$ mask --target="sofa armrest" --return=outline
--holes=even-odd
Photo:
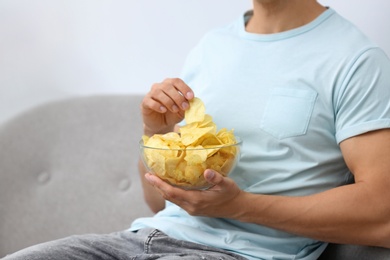
[[[334,244],[329,244],[328,246],[318,260],[390,260],[390,249],[377,247],[367,246],[354,245]]]

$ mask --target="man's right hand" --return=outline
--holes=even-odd
[[[169,78],[160,83],[153,84],[150,91],[145,96],[141,104],[141,109],[144,126],[144,134],[150,136],[154,134],[161,134],[173,131],[176,124],[183,120],[185,110],[189,108],[189,101],[194,98],[194,94],[192,90],[183,80],[176,78]]]

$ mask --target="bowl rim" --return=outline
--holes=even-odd
[[[163,150],[176,151],[174,150],[180,151],[184,150],[189,151],[187,150],[193,151],[200,150],[219,149],[235,146],[241,146],[243,142],[241,138],[236,136],[235,135],[236,142],[231,144],[217,145],[218,146],[207,147],[197,148],[193,147],[175,148],[163,148],[148,146],[143,144],[143,139],[140,140],[139,143],[140,148],[144,148],[158,150]]]

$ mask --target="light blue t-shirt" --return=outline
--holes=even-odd
[[[245,31],[245,25],[248,15],[242,17],[230,25],[208,33],[190,54],[183,71],[183,79],[205,103],[207,113],[212,115],[217,126],[232,129],[243,141],[241,158],[234,172],[230,175],[243,190],[253,193],[292,196],[299,196],[317,193],[351,182],[352,176],[345,164],[338,144],[348,138],[377,129],[390,128],[390,63],[383,51],[370,41],[357,29],[333,10],[329,9],[313,21],[302,27],[281,33],[266,35],[253,34]],[[132,223],[131,230],[147,227],[157,228],[173,237],[229,250],[251,259],[316,259],[326,247],[325,243],[258,225],[227,219],[200,217],[193,217],[172,203],[167,203],[167,207],[152,218],[141,218]]]

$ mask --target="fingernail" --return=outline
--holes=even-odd
[[[160,111],[162,112],[166,112],[166,108],[164,106],[160,106]]]
[[[189,106],[190,105],[186,102],[183,102],[182,105],[182,109],[184,109],[184,110],[188,108]]]
[[[206,178],[208,179],[212,179],[215,175],[214,171],[210,170],[206,171]]]
[[[193,96],[194,96],[192,92],[187,92],[186,94],[186,98],[189,99],[193,98]]]
[[[173,111],[175,112],[179,111],[179,108],[175,105],[173,105],[172,108]]]

